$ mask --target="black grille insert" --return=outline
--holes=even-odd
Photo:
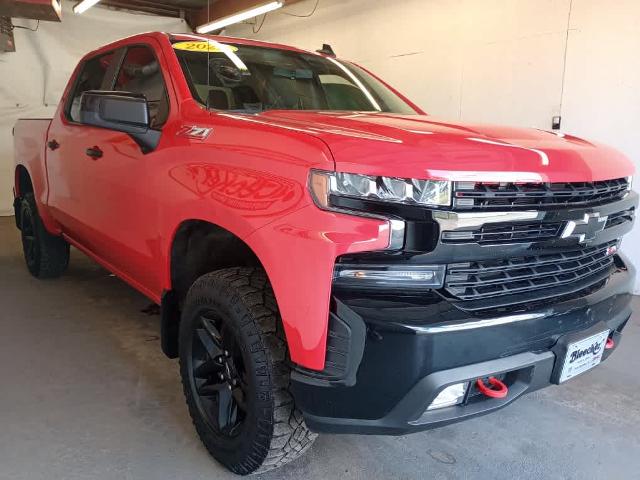
[[[558,239],[567,222],[521,222],[486,224],[474,230],[446,230],[441,233],[442,242],[455,244],[474,243],[485,245],[492,244],[503,244],[525,242],[537,242]],[[604,230],[634,221],[635,207],[625,210],[609,214],[604,227]]]
[[[444,231],[442,234],[442,240],[446,243],[472,243],[486,244],[509,243],[540,241],[553,239],[558,237],[563,226],[563,222],[533,222],[533,223],[487,224],[476,230],[470,231]]]
[[[444,289],[455,298],[465,301],[487,299],[501,296],[528,293],[584,281],[612,267],[614,262],[615,243],[575,251],[544,255],[454,264],[448,265]]]
[[[540,206],[552,207],[556,206],[596,204],[613,201],[622,198],[628,191],[628,181],[625,177],[617,179],[593,182],[553,183],[524,183],[498,182],[494,183],[484,182],[456,182],[454,189],[454,208],[459,209],[473,209],[510,208]]]

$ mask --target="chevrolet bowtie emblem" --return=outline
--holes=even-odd
[[[603,231],[608,217],[606,216],[600,216],[600,214],[596,212],[597,213],[585,213],[583,218],[581,220],[569,221],[567,223],[561,234],[561,238],[576,238],[579,243],[585,243],[594,239],[599,232]]]

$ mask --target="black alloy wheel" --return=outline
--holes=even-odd
[[[42,279],[59,277],[68,267],[70,252],[70,246],[62,237],[50,234],[45,228],[39,215],[33,193],[28,192],[21,198],[19,216],[19,225],[25,261],[29,272],[34,276]]]
[[[241,352],[233,333],[213,311],[205,311],[199,318],[198,325],[193,331],[191,349],[188,368],[191,375],[191,387],[201,415],[212,429],[223,435],[231,437],[237,436],[247,415],[247,393],[249,388]]]
[[[30,208],[23,208],[21,212],[20,224],[21,236],[25,261],[29,270],[33,272],[38,263],[39,253],[37,248],[35,235],[36,229],[35,219]]]

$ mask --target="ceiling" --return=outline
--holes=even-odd
[[[201,8],[205,6],[206,6],[206,0],[175,0],[171,1],[164,2],[167,3],[181,6],[185,8]],[[211,2],[214,3],[216,2]]]
[[[224,17],[264,4],[266,0],[209,0],[166,0],[156,1],[148,0],[102,0],[101,5],[171,17],[185,18],[192,28],[215,19]],[[295,3],[301,0],[286,0],[286,6]]]
[[[207,0],[163,0],[159,1],[145,0],[102,0],[101,4],[103,5],[147,13],[172,17],[178,17],[185,16],[187,17],[203,8],[206,8]],[[215,3],[215,0],[210,3]]]

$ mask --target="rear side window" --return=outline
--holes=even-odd
[[[169,111],[169,103],[165,85],[159,63],[152,49],[146,46],[133,46],[128,49],[116,80],[115,90],[140,94],[144,95],[148,102],[150,114],[150,123],[152,128],[158,128],[166,122]]]
[[[114,53],[112,52],[87,60],[84,64],[76,82],[69,107],[68,114],[69,118],[75,122],[79,122],[79,118],[80,98],[83,92],[90,90],[110,90],[111,75],[107,75],[114,59]]]

